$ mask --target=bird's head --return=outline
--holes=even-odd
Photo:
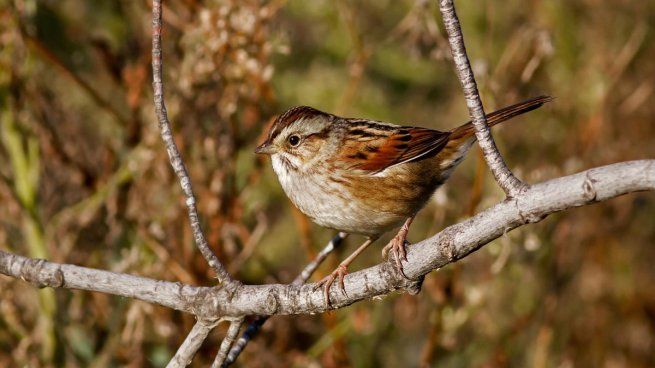
[[[279,162],[288,170],[299,170],[315,164],[320,158],[324,147],[330,138],[331,131],[330,127],[334,120],[334,116],[307,106],[298,106],[288,110],[277,118],[270,128],[266,140],[255,149],[255,153],[271,155],[274,165]]]

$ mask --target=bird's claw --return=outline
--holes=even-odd
[[[406,252],[405,246],[409,244],[404,237],[399,234],[392,239],[382,250],[382,256],[386,259],[390,252],[393,255],[395,262],[394,261],[396,271],[406,277],[403,270],[402,261],[407,261]]]
[[[346,290],[345,289],[344,278],[348,273],[346,265],[339,265],[332,273],[321,280],[314,287],[314,291],[321,287],[325,288],[324,289],[324,296],[326,301],[326,305],[329,306],[331,305],[329,294],[330,289],[335,280],[338,278],[340,287],[343,293],[347,296]]]

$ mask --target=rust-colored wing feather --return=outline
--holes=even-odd
[[[361,126],[356,125],[352,127],[338,155],[349,168],[362,170],[372,173],[376,173],[394,165],[417,160],[435,155],[446,145],[450,133],[425,128],[396,126],[368,123]]]
[[[424,128],[404,126],[398,126],[359,119],[344,119],[349,123],[348,132],[341,148],[337,155],[338,161],[345,164],[347,168],[357,169],[372,173],[376,173],[398,164],[418,160],[436,155],[448,144],[454,149],[458,146],[469,140],[475,139],[475,130],[471,121],[449,132],[445,132]],[[514,105],[509,106],[487,115],[488,125],[493,126],[519,115],[535,109],[552,100],[550,96],[539,96]]]

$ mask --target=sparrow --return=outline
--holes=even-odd
[[[343,281],[350,263],[381,235],[399,226],[399,231],[383,249],[383,258],[387,253],[394,256],[396,269],[402,273],[402,261],[406,259],[405,244],[410,225],[415,217],[432,195],[450,176],[476,140],[474,126],[470,121],[449,131],[444,131],[359,118],[347,118],[324,112],[308,106],[297,106],[278,116],[270,127],[265,141],[255,149],[255,153],[269,155],[275,172],[284,191],[294,205],[318,225],[350,234],[365,235],[366,241],[341,263],[333,272],[318,283],[317,287],[323,286],[326,303],[330,304],[329,291],[337,277],[344,294],[346,289]],[[539,96],[501,109],[486,115],[487,124],[491,127],[537,108],[553,99],[548,96]]]

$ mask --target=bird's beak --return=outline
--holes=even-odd
[[[264,142],[255,149],[255,153],[258,154],[265,154],[269,155],[274,153],[274,150],[271,144],[266,142]]]

